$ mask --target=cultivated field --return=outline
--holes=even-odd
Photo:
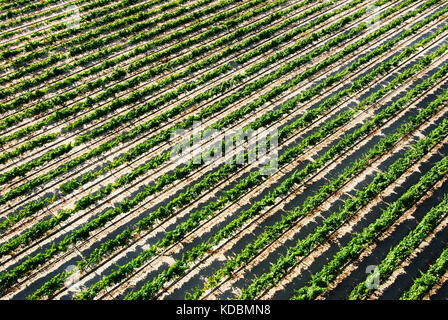
[[[0,298],[9,299],[448,299],[448,0],[109,0],[0,0]]]

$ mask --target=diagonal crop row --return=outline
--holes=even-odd
[[[85,142],[107,130],[111,130],[124,121],[129,121],[141,114],[143,112],[151,106],[153,107],[153,103],[133,110],[118,118],[113,119],[107,124],[91,132],[90,135],[78,137],[76,143]],[[0,162],[4,163],[6,161],[23,153],[32,149],[36,146],[41,146],[41,141],[45,139],[45,143],[52,141],[60,134],[57,133],[55,134],[50,134],[28,142],[25,146],[21,146],[10,152],[4,153],[0,158]],[[255,41],[252,40],[263,38],[261,37],[255,37],[246,40],[242,45],[238,45],[227,48],[223,53],[205,60],[204,60],[188,69],[191,71],[196,71],[194,70],[221,58],[226,55],[248,46]],[[159,123],[170,115],[174,116],[180,112],[179,107],[173,112],[168,111],[152,121],[154,124]],[[251,58],[264,52],[267,48],[265,47],[261,50],[247,54],[244,60]],[[227,65],[219,70],[218,74],[226,71],[230,66]],[[29,131],[27,129],[16,132],[21,135],[25,134],[25,131],[28,135]],[[263,36],[268,35],[270,30],[264,30],[266,31]],[[309,11],[305,11],[302,16],[308,15]],[[41,126],[39,125],[34,125],[33,130]],[[209,79],[206,75],[203,79],[210,80],[211,76]],[[46,122],[53,120],[50,118],[44,121]],[[272,47],[272,42],[268,47]],[[173,78],[177,75],[173,75],[171,77]],[[264,63],[264,67],[268,64]],[[3,141],[6,141],[5,136]],[[323,4],[324,6],[328,4]]]
[[[423,299],[424,295],[428,293],[433,286],[440,281],[445,274],[448,269],[448,249],[445,249],[437,260],[431,266],[426,272],[421,274],[421,276],[415,279],[410,289],[407,290],[400,298],[400,300],[414,300]]]
[[[353,134],[344,136],[344,138],[323,155],[307,166],[301,171],[293,173],[293,176],[285,181],[271,193],[258,203],[254,204],[250,209],[241,213],[239,217],[217,232],[212,241],[210,239],[190,251],[190,254],[184,256],[184,258],[171,265],[169,269],[164,271],[152,281],[148,282],[137,292],[129,294],[126,298],[135,299],[144,299],[151,298],[161,287],[166,282],[173,279],[172,276],[180,276],[179,272],[185,270],[192,261],[190,256],[200,256],[218,244],[220,240],[232,234],[233,231],[240,227],[251,217],[265,206],[273,203],[276,198],[290,189],[292,181],[299,184],[309,174],[314,172],[320,168],[327,162],[333,159],[336,155],[355,143],[359,137],[368,133],[384,120],[385,117],[391,117],[396,112],[400,105],[396,105],[394,109],[390,108],[381,113],[358,130],[356,130]],[[350,112],[345,112],[333,122],[343,121],[344,117],[351,118]],[[404,99],[400,102],[404,103]],[[407,103],[410,100],[406,99]]]
[[[5,30],[3,29],[9,28],[27,21],[41,17],[48,14],[56,13],[61,10],[59,6],[48,11],[44,11],[36,13],[32,15],[28,15],[22,16],[18,19],[14,20],[10,20],[8,23],[4,23],[0,24],[0,30]],[[14,15],[18,14],[23,13],[23,10],[27,10],[26,8],[28,7],[28,11],[36,9],[27,6],[19,11],[15,11],[9,10],[7,11],[4,17],[12,18]],[[90,7],[100,6],[104,4],[113,1],[111,0],[99,0],[90,4]],[[78,5],[87,2],[91,2],[87,0],[80,0],[73,2],[74,5]],[[48,3],[48,2],[41,3],[40,5]],[[54,2],[57,0],[49,0]],[[31,4],[32,7],[36,4]]]
[[[53,121],[58,121],[90,108],[96,103],[113,96],[117,93],[142,82],[146,81],[156,75],[169,70],[173,67],[191,59],[196,56],[241,36],[237,31],[230,36],[225,38],[225,41],[219,40],[212,45],[205,48],[202,47],[183,58],[170,62],[169,67],[163,66],[151,68],[140,76],[127,80],[124,84],[120,83],[97,96],[76,104],[72,107],[57,111],[52,115],[39,123],[22,129],[11,136],[2,138],[3,143],[22,136],[36,130]],[[262,36],[249,38],[241,45],[234,45],[220,54],[214,55],[195,64],[182,71],[172,75],[147,88],[134,92],[134,96],[123,99],[118,99],[90,115],[65,128],[66,131],[78,128],[85,123],[110,112],[117,108],[139,100],[158,89],[162,88],[199,70],[210,65],[220,59],[239,51],[269,36],[271,32],[263,32]],[[21,114],[15,115],[2,121],[3,129],[25,118],[46,110],[75,97],[87,88],[92,89],[99,87],[109,81],[119,79],[136,68],[136,64],[131,64],[127,70],[117,70],[117,78],[112,75],[97,83],[85,85],[73,92],[66,93],[46,102],[42,102]],[[213,79],[229,70],[230,64],[226,65],[206,74],[198,82],[183,86],[176,91],[165,94],[157,106],[162,105],[167,100],[173,99],[186,90],[191,90],[197,86]],[[139,69],[148,63],[161,58],[164,52],[149,56],[139,62]],[[207,31],[204,35],[205,38],[218,32],[225,30],[226,26],[220,26]],[[301,19],[324,7],[320,5],[317,10],[311,10],[300,16]],[[295,10],[311,1],[304,1],[290,9]],[[271,46],[264,46],[262,50],[258,51],[255,55],[261,54]],[[292,11],[288,9],[275,16],[283,16]],[[229,21],[229,25],[237,24],[239,18],[233,21]],[[285,2],[285,0],[276,1],[275,5]],[[176,46],[177,51],[185,46],[185,41],[180,48]],[[244,18],[251,17],[244,14]],[[154,102],[150,105],[155,108]],[[320,22],[326,19],[319,19]],[[316,23],[312,23],[311,28]]]
[[[126,1],[117,3],[111,6],[105,7],[89,12],[88,15],[82,15],[79,22],[80,28],[67,28],[65,22],[52,27],[48,31],[40,33],[40,36],[51,32],[62,30],[64,31],[57,33],[52,33],[45,42],[40,39],[32,41],[27,41],[26,45],[9,50],[8,57],[14,56],[24,52],[29,52],[41,46],[46,46],[49,52],[75,44],[86,41],[105,32],[109,32],[119,27],[124,27],[132,23],[141,19],[146,19],[154,14],[168,10],[186,2],[186,0],[176,0],[163,5],[158,8],[148,11],[145,10],[167,0],[154,0],[142,3],[135,6],[129,7],[134,1]],[[90,30],[88,33],[84,33],[81,38],[77,38],[76,42],[67,41],[60,46],[49,46],[60,40],[66,40],[70,36],[84,32]],[[83,23],[89,21],[96,17],[102,17],[94,22]],[[143,15],[132,15],[140,11],[145,11]],[[101,30],[93,28],[106,24]],[[118,9],[125,9],[125,10],[113,12]],[[115,23],[109,25],[110,21]],[[118,21],[116,19],[123,19]],[[20,64],[18,61],[16,64]]]
[[[369,283],[373,283],[373,276],[377,277],[380,282],[385,281],[399,266],[400,262],[404,261],[422,242],[424,239],[432,233],[440,221],[448,212],[448,197],[446,194],[443,201],[427,212],[416,228],[410,232],[394,247],[390,251],[380,264],[378,266],[378,271],[374,274],[368,276],[366,280],[357,285],[350,293],[350,299],[364,299],[374,292],[374,288],[369,288]]]
[[[157,166],[162,162],[169,160],[171,152],[167,152],[156,157],[135,171],[117,180],[117,182],[106,187],[106,194],[102,190],[94,197],[85,197],[80,200],[77,204],[77,209],[81,209],[86,207],[87,203],[90,203],[96,197],[96,201],[109,193],[114,189],[118,188],[124,184],[129,183],[133,180],[138,176]],[[145,151],[141,146],[137,146],[134,150],[138,150],[138,154],[132,153],[128,155],[123,159],[130,159],[130,155],[134,157],[141,153]],[[183,171],[187,172],[194,169],[199,165],[192,163],[195,161],[191,161],[189,165],[182,169]],[[161,181],[165,180],[161,186],[168,184],[167,176],[163,176],[160,180]],[[38,224],[35,226],[37,230],[43,231],[47,229]],[[266,116],[256,125],[265,124],[267,119]],[[308,95],[303,95],[302,99],[306,98],[308,99],[311,97]],[[275,120],[279,115],[278,113],[275,118],[274,116],[271,121]],[[115,167],[118,163],[118,161],[114,163]],[[30,232],[30,234],[35,234],[34,232]],[[46,225],[50,225],[47,221]],[[235,115],[232,117],[236,119]],[[322,84],[321,87],[325,87]],[[319,92],[316,89],[315,92]],[[282,111],[286,113],[286,110]],[[194,139],[195,137],[190,138]],[[173,177],[169,178],[172,179]]]
[[[149,189],[155,189],[148,186],[147,191],[146,191],[139,195],[134,198],[134,200],[137,199],[137,202],[143,200],[143,198],[150,194],[152,190]],[[120,206],[114,210],[111,210],[108,212],[109,220],[112,216],[113,213],[115,215],[121,213],[123,210],[124,206]],[[99,222],[104,220],[105,215],[104,217],[99,217],[99,219],[94,221],[91,225],[91,226],[95,226],[95,229],[97,227]],[[130,202],[126,200],[126,209],[127,211],[130,206]],[[86,227],[85,230],[87,230],[83,232],[79,230],[79,234],[85,234],[88,229]],[[45,257],[44,255],[39,255],[41,256],[36,257],[36,259],[46,258]],[[181,171],[179,171],[175,173],[180,175],[178,176],[184,176]],[[306,120],[302,119],[301,123],[305,122],[306,124]],[[67,248],[65,244],[62,248]],[[308,119],[311,117],[307,117],[304,119]],[[131,205],[134,206],[134,204]]]
[[[113,162],[110,166],[111,168],[116,167],[122,164],[125,160],[127,161],[134,158],[146,150],[158,140],[154,139],[148,141],[143,144],[141,144],[133,150],[138,150],[138,152],[132,151],[126,154],[122,157]],[[102,171],[96,173],[92,175],[91,173],[83,176],[81,180],[81,184],[75,180],[63,185],[62,189],[69,192],[83,184],[93,179],[103,172]],[[151,164],[148,163],[148,168],[154,167],[152,166],[157,163],[163,159],[168,159],[169,155],[165,156],[156,158],[158,159],[153,159]],[[283,109],[282,107],[282,112],[276,113],[277,118],[282,114],[288,110],[287,108]],[[311,119],[315,116],[317,116],[319,112],[322,112],[326,108],[322,108],[311,117],[308,118]],[[376,49],[368,58],[375,55],[380,52]],[[263,121],[267,121],[270,116],[273,121],[272,114],[266,116]],[[238,118],[238,116],[243,114],[232,114],[233,118]],[[219,127],[218,125],[216,128],[222,128],[222,124],[225,124],[224,120]],[[312,70],[309,70],[309,73],[315,72],[316,68]],[[386,48],[384,47],[380,50],[385,50]],[[361,61],[362,64],[366,61]],[[358,64],[353,67],[358,67]],[[409,54],[412,51],[408,51]],[[344,91],[345,93],[348,91]]]
[[[117,277],[121,279],[133,269],[139,266],[145,260],[152,256],[151,254],[159,251],[160,246],[165,247],[180,239],[188,230],[192,230],[198,225],[199,221],[208,217],[216,210],[222,208],[227,201],[234,199],[240,195],[242,190],[238,186],[230,192],[231,196],[229,200],[227,194],[218,200],[202,210],[191,215],[188,221],[180,225],[170,233],[166,234],[165,238],[149,249],[142,252],[140,256],[126,265],[123,266],[96,284],[91,288],[81,293],[80,297],[90,299],[107,286],[116,281]],[[216,239],[221,239],[231,234],[231,231],[240,226],[244,221],[270,203],[277,197],[276,193],[282,194],[288,190],[290,185],[294,179],[299,181],[322,165],[324,160],[319,159],[316,163],[316,167],[309,166],[299,173],[296,173],[273,192],[252,206],[252,208],[242,213],[239,218],[217,233],[212,243],[207,242],[200,245],[192,250],[192,255],[196,256],[200,253],[204,253],[220,241]],[[313,144],[323,138],[326,134],[346,120],[351,117],[344,113],[343,115],[323,128],[319,132],[303,141],[303,144],[294,147],[283,154],[279,160],[279,164],[289,161],[303,152],[307,145]],[[144,287],[145,295],[155,293],[155,288],[158,288],[167,280],[165,271],[155,280]],[[140,229],[145,229],[151,226],[154,221],[152,217],[148,217],[148,222],[143,220],[137,224]],[[178,261],[166,272],[173,275],[178,273],[171,273],[182,264],[185,266],[186,261]],[[252,174],[248,179],[260,182],[264,180],[259,172],[258,174]],[[326,160],[330,160],[334,155],[325,154]],[[165,213],[167,209],[162,208],[161,213]],[[186,260],[192,261],[190,255]],[[336,148],[330,152],[336,152]],[[291,126],[286,129],[291,130]],[[346,146],[344,143],[340,146]]]
[[[448,157],[444,157],[441,161],[437,162],[426,174],[422,176],[418,182],[412,186],[395,202],[389,205],[377,220],[364,229],[336,254],[332,261],[325,265],[320,272],[314,275],[308,285],[297,290],[292,299],[311,299],[325,291],[331,281],[337,276],[348,261],[356,258],[366,246],[374,242],[374,239],[392,225],[396,219],[422,197],[425,192],[448,173]],[[414,157],[411,158],[392,165],[387,176],[382,178],[377,178],[377,185],[368,188],[357,195],[357,199],[360,198],[366,202],[370,198],[370,195],[376,193],[380,186],[390,179],[389,177],[400,175]],[[418,147],[409,152],[415,154],[413,157],[421,156],[428,147],[430,143],[436,141],[437,137],[430,135],[432,141],[428,142],[427,146]],[[448,128],[448,122],[445,118],[444,122],[441,126]],[[438,136],[439,137],[446,137],[446,131]]]
[[[204,110],[198,119],[203,118],[202,114],[210,113],[210,110],[216,109],[221,110],[223,105],[227,105],[231,102],[235,102],[234,97],[240,97],[246,95],[251,92],[247,89],[241,93],[236,93],[238,94],[233,95],[227,99],[219,102],[218,104]],[[167,114],[163,114],[158,117],[151,120],[144,124],[139,126],[134,132],[131,132],[131,136],[135,136],[136,131],[144,132],[146,128],[151,128],[155,125],[157,125],[165,120],[166,120]],[[377,33],[372,36],[376,37],[381,33],[383,33],[393,27],[393,23],[392,25],[388,25],[388,28],[383,28]],[[249,74],[255,72],[263,66],[263,65],[258,65],[248,70]],[[168,112],[176,114],[181,111],[182,109],[179,111],[179,107],[180,108],[185,108],[185,105],[181,105],[174,109]],[[265,61],[264,64],[265,65],[273,61],[273,59],[277,58],[282,55],[279,54]],[[164,135],[166,140],[172,130],[177,128],[175,127],[168,131],[162,132],[162,136]],[[258,82],[249,87],[252,90],[257,89],[260,82]],[[200,96],[195,98],[196,99],[204,99],[204,95],[205,97],[211,94],[207,92]],[[301,41],[294,46],[294,49],[304,45]],[[270,81],[268,76],[262,79],[264,83],[268,83]],[[409,15],[406,15],[403,20],[405,20],[411,16],[415,15],[415,11]],[[191,124],[192,120],[196,120],[191,117],[185,121]],[[194,103],[194,99],[193,99],[186,102],[187,105],[193,101]],[[182,128],[185,127],[185,122],[178,127]],[[395,20],[395,24],[400,23],[400,19]],[[18,167],[16,172],[23,172]],[[78,137],[78,141],[85,138]],[[238,75],[234,77],[237,79],[241,76]],[[340,54],[337,58],[344,57]],[[90,133],[95,136],[95,131]],[[222,83],[221,88],[226,87]],[[242,58],[248,59],[247,55]],[[310,55],[306,56],[309,61]],[[112,121],[111,123],[114,125],[116,122]],[[329,47],[326,47],[325,50],[329,50]],[[349,49],[354,50],[354,46]],[[321,64],[321,67],[326,65],[325,64]],[[424,8],[420,8],[419,10],[424,10]],[[277,73],[278,74],[282,73],[277,72],[276,76],[278,77]],[[249,108],[244,110],[250,110]],[[113,128],[116,126],[111,126]],[[120,139],[123,135],[119,137]],[[116,141],[112,143],[116,143],[117,139]],[[22,168],[26,166],[25,164]],[[291,68],[291,65],[288,66]],[[216,108],[219,106],[219,109]],[[308,39],[304,39],[304,41],[306,40]],[[358,42],[358,46],[360,45]],[[14,174],[11,175],[14,176]],[[366,39],[369,40],[371,39]],[[317,70],[312,70],[315,71]]]
[[[270,116],[272,121],[280,116],[288,110],[287,108],[284,109],[282,109],[282,113],[277,112],[275,117],[272,117],[272,115],[264,117],[263,117],[262,121],[268,121]],[[153,159],[151,164],[149,163],[148,162],[147,168],[151,168],[155,163],[156,165],[162,159],[169,159],[169,154],[168,157],[158,157],[157,159]],[[140,151],[137,155],[144,151],[142,145],[138,145],[140,146],[134,149]],[[371,53],[369,57],[368,58],[370,58],[378,54],[378,50],[374,51],[376,52]],[[119,161],[115,162],[114,161],[114,165],[120,165]],[[366,60],[361,63],[366,63],[364,62],[369,60],[366,57]],[[129,155],[125,155],[128,159],[129,161]],[[316,71],[314,70],[310,70],[311,73]],[[359,66],[357,65],[352,68],[356,68]],[[234,116],[233,114],[233,118],[239,118]],[[383,50],[387,49],[383,47],[382,50]],[[313,119],[310,117],[308,117],[308,119]],[[322,86],[325,87],[326,83]],[[300,99],[304,99],[303,97]],[[294,84],[294,82],[291,83]],[[302,79],[297,79],[300,80]],[[135,152],[134,155],[135,157]]]
[[[198,11],[193,10],[199,7],[213,3],[213,0],[201,0],[188,7],[181,7],[174,11],[169,11],[161,14],[154,19],[151,19],[152,14],[161,12],[157,8],[148,12],[138,12],[126,20],[136,20],[136,17],[143,21],[135,24],[130,23],[130,27],[126,29],[124,25],[120,25],[120,21],[113,21],[102,27],[94,29],[87,33],[82,34],[61,44],[54,46],[49,46],[42,50],[33,52],[16,58],[9,66],[3,66],[3,69],[10,67],[16,68],[24,66],[42,57],[47,57],[44,61],[37,62],[37,65],[28,69],[35,71],[75,56],[100,48],[104,47],[121,39],[127,39],[130,35],[137,34],[131,37],[129,41],[139,36],[138,32],[153,27],[158,23],[162,23],[162,25],[152,30],[156,36],[174,28],[175,29],[179,26],[192,20],[179,18],[173,21],[169,20],[185,14],[184,17],[188,16],[195,15],[194,21],[199,21],[200,17],[215,13],[224,7],[231,5],[240,0],[235,0],[230,3],[217,3],[216,6],[207,7]],[[10,75],[12,78],[5,79],[5,81],[17,79],[14,74],[25,74],[26,68],[23,68]],[[106,37],[100,37],[103,32],[110,34]],[[114,28],[120,31],[112,33]],[[104,41],[102,45],[99,45],[99,41]],[[60,54],[57,53],[64,50],[64,53]],[[188,15],[189,10],[193,12]],[[55,53],[50,55],[51,51]],[[68,52],[66,50],[70,48]]]
[[[147,163],[145,170],[141,170],[140,174],[155,166],[161,161],[167,160],[170,154],[166,154],[167,157],[163,156],[157,157],[151,161]],[[302,119],[302,123],[304,125],[313,119],[320,113],[315,111],[317,110],[312,110],[305,115]],[[261,119],[259,123],[267,123],[276,119],[282,114],[277,111],[275,114],[271,114],[266,116]],[[300,100],[296,99],[282,109],[282,113],[286,112],[292,108]],[[412,52],[412,48],[409,48],[405,55],[401,55],[399,59],[388,65],[391,66],[395,64],[406,55]],[[330,107],[330,103],[320,107],[320,112],[321,112]],[[346,90],[340,94],[339,99],[350,91]],[[134,180],[136,176],[135,173],[131,173],[129,176]],[[123,178],[120,182],[126,181],[130,182],[128,178]],[[383,68],[378,70],[383,72],[387,69],[384,65]],[[352,91],[361,87],[357,85],[352,88]],[[339,100],[333,99],[332,103],[334,104]],[[303,99],[308,95],[304,94],[300,99]],[[85,197],[86,203],[91,203]],[[372,55],[373,56],[379,52],[373,52]],[[387,47],[380,48],[384,51]],[[419,46],[415,46],[414,51],[417,47]],[[95,198],[98,199],[98,194]],[[305,122],[303,119],[306,119]]]
[[[340,227],[349,216],[355,213],[400,176],[411,164],[419,159],[428,152],[430,148],[445,137],[448,129],[447,123],[446,122],[434,130],[429,137],[419,141],[415,146],[402,157],[392,164],[387,172],[378,173],[372,182],[361,191],[357,193],[356,197],[346,200],[341,210],[333,214],[324,220],[323,225],[315,229],[314,233],[308,235],[305,239],[299,240],[294,247],[289,247],[286,254],[280,257],[270,268],[269,272],[257,277],[248,288],[242,290],[239,299],[253,299],[259,295],[264,290],[270,287],[279,281],[291,267],[294,267],[298,262],[297,258],[309,254],[316,245],[324,242],[332,232]],[[306,294],[310,293],[307,287]],[[359,162],[355,162],[355,168]],[[344,172],[350,172],[350,168]],[[344,174],[338,177],[343,178]]]
[[[13,46],[17,46],[24,42],[27,43],[23,45],[25,52],[29,52],[43,45],[41,42],[33,39],[41,39],[48,34],[49,36],[47,44],[52,44],[58,40],[62,40],[61,33],[55,33],[64,29],[64,36],[72,36],[81,30],[85,30],[89,21],[89,28],[93,28],[107,21],[102,19],[109,17],[111,12],[117,11],[123,8],[129,8],[141,0],[122,0],[117,3],[111,5],[107,5],[107,1],[100,1],[99,4],[103,7],[97,8],[92,1],[78,9],[82,13],[79,21],[80,23],[79,29],[73,28],[67,29],[67,21],[62,20],[72,13],[66,11],[43,20],[39,20],[26,25],[33,30],[39,29],[31,33],[30,29],[28,34],[24,34],[22,29],[17,28],[0,34],[0,39],[6,39],[20,33],[21,36],[12,41],[6,41],[0,45],[0,49],[5,49]],[[170,0],[152,0],[145,3],[151,3],[153,6]],[[20,51],[16,52],[17,47],[9,51],[8,55],[12,56],[17,55]],[[177,1],[184,1],[182,0],[171,0],[172,6],[175,7]],[[170,4],[166,4],[162,6],[169,6],[165,9],[170,9]],[[55,23],[61,20],[64,22]]]
[[[58,55],[52,55],[44,60],[20,69],[0,79],[0,85],[15,79],[19,79],[29,72],[38,70],[50,66],[58,61],[62,61],[69,58],[95,49],[99,49],[103,47],[107,44],[122,37],[128,37],[126,43],[131,44],[135,44],[153,38],[158,35],[163,33],[167,30],[178,27],[185,23],[197,20],[201,16],[214,13],[236,2],[241,2],[241,0],[223,0],[207,8],[187,14],[175,20],[166,22],[146,33],[142,32],[128,38],[130,34],[135,33],[154,24],[153,20],[149,20],[143,23],[138,23],[127,29],[122,29],[118,34],[90,41],[79,46],[72,46],[68,54],[63,53]],[[169,35],[152,42],[152,47],[156,42],[157,45],[164,44],[205,27],[212,25],[218,21],[229,16],[230,12],[224,11],[214,17],[198,22],[187,28],[174,32]],[[83,65],[101,57],[104,57],[125,47],[125,44],[119,44],[111,48],[107,48],[70,65],[72,68],[76,66]],[[215,1],[213,0],[201,0],[190,7],[209,3]],[[31,54],[39,56],[45,53],[35,52]],[[64,69],[67,69],[69,65],[65,65]],[[162,16],[169,14],[165,12]],[[53,74],[50,69],[48,73]]]
[[[113,61],[109,61],[105,64],[93,67],[78,73],[70,77],[65,77],[63,81],[60,81],[50,86],[46,89],[38,89],[32,92],[28,92],[21,96],[16,98],[12,101],[10,103],[1,105],[1,111],[11,110],[20,107],[21,105],[34,99],[40,98],[44,94],[50,91],[64,88],[82,78],[98,72],[106,68],[114,67],[119,62],[124,60],[121,56]],[[0,90],[0,97],[5,98],[18,92],[41,84],[45,80],[49,80],[48,76],[61,74],[69,71],[73,67],[69,66],[57,67],[39,76],[30,79],[26,79],[15,86],[11,88],[4,88]],[[133,67],[128,69],[127,72],[137,70],[136,63],[140,68],[146,65],[150,61],[154,61],[146,57],[133,63]],[[254,10],[247,13],[253,15],[258,13],[259,9]],[[276,6],[273,4],[267,4],[268,9]],[[227,25],[233,25],[232,20],[226,22]],[[99,86],[90,86],[87,87],[91,90]],[[163,55],[171,51],[163,50]],[[276,4],[286,2],[284,1],[277,1]],[[238,20],[242,21],[244,20],[241,16]],[[178,50],[180,45],[175,45]],[[246,20],[248,15],[244,14]],[[205,32],[208,34],[213,34],[210,32]],[[129,54],[125,56],[129,59]],[[204,39],[204,35],[200,39]],[[140,53],[140,49],[136,51]],[[98,80],[95,80],[95,85]],[[103,86],[106,82],[102,83]]]
[[[111,142],[105,143],[85,154],[70,161],[70,163],[63,165],[47,174],[32,180],[18,188],[8,191],[0,201],[2,203],[25,192],[43,181],[48,181],[56,175],[66,172],[72,167],[77,165],[107,150],[109,150],[114,146],[156,126],[165,120],[167,114],[162,114],[161,116],[154,118],[132,130],[117,137]],[[273,75],[266,76],[259,81],[247,87],[246,90],[236,93],[206,109],[202,110],[198,116],[190,116],[187,120],[173,128],[166,130],[152,140],[153,142],[159,140],[167,140],[174,129],[179,128],[185,128],[192,125],[193,121],[202,119],[210,116],[241,97],[246,96],[252,92],[260,88],[262,82],[265,84],[293,69],[298,65],[303,64],[305,59],[301,58],[296,61],[283,67]],[[282,58],[282,57],[293,53],[293,50],[285,50],[268,59],[248,70],[246,73],[252,74],[262,67]],[[18,174],[29,171],[34,165],[29,163],[20,167],[16,167],[8,173],[4,173],[1,178],[3,183],[7,182]],[[190,105],[214,93],[213,88],[211,92],[207,92],[190,100],[171,111],[171,113],[177,114],[182,107],[186,104]],[[353,32],[347,35],[343,35],[330,44],[334,45],[360,31],[361,28],[365,28],[364,24]],[[309,40],[306,38],[294,45],[295,52],[300,47],[304,46]],[[331,27],[333,29],[339,29],[341,24],[346,23],[354,17],[346,17],[342,22]],[[65,146],[67,151],[75,145],[70,143]],[[44,161],[35,160],[35,164],[49,161],[46,157]],[[307,55],[306,60],[310,61],[311,55]],[[222,84],[218,87],[223,89],[227,87]],[[329,50],[330,46],[326,46],[324,51]],[[247,113],[251,109],[245,109]],[[239,74],[236,78],[242,77]],[[286,88],[280,88],[284,91]]]
[[[275,225],[271,226],[254,241],[246,246],[237,256],[225,262],[224,266],[214,273],[207,281],[202,289],[198,289],[192,294],[187,294],[185,298],[198,299],[203,295],[205,291],[216,287],[223,278],[230,277],[235,270],[247,264],[253,257],[261,252],[267,246],[287,230],[293,227],[297,221],[312,212],[324,200],[357,173],[366,168],[371,160],[391,149],[393,145],[403,137],[409,134],[415,130],[430,117],[438,111],[441,106],[448,101],[448,90],[424,109],[419,112],[419,114],[408,123],[401,126],[395,133],[383,138],[372,148],[368,151],[364,157],[355,163],[337,178],[332,181],[321,188],[318,193],[306,199],[303,205],[292,210],[279,221]],[[363,128],[368,128],[368,124],[364,124]]]

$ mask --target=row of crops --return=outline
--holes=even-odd
[[[18,1],[0,0],[0,298],[5,299],[295,299],[439,299],[448,297],[448,1],[438,0],[193,0],[136,0]]]

